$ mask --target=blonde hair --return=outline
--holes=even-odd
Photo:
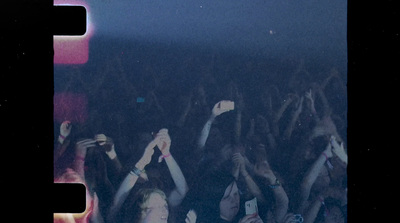
[[[138,195],[139,202],[138,204],[142,211],[146,209],[148,205],[148,201],[151,195],[155,193],[160,195],[164,200],[167,200],[167,197],[165,193],[161,190],[157,188],[146,188],[138,191]]]

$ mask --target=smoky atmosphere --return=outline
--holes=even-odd
[[[145,0],[73,0],[59,0],[55,4],[85,5],[87,12],[87,34],[77,37],[55,37],[54,86],[54,177],[55,183],[74,182],[85,183],[87,192],[86,210],[83,214],[54,213],[54,222],[65,222],[71,219],[81,222],[131,222],[136,223],[187,222],[281,223],[298,222],[347,222],[347,1],[313,0],[213,0]]]

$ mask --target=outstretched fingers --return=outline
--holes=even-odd
[[[185,221],[187,223],[195,223],[197,219],[197,215],[195,211],[193,210],[191,210],[187,213]]]

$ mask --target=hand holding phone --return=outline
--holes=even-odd
[[[212,110],[212,113],[215,115],[213,116],[217,116],[225,112],[233,110],[235,106],[233,101],[225,100],[223,100],[215,104]]]
[[[257,200],[256,198],[251,199],[253,200],[249,200],[245,202],[245,209],[246,215],[252,215],[256,213],[258,213]]]

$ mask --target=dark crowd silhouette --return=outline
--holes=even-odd
[[[346,128],[347,118],[346,85],[342,74],[334,67],[316,71],[311,70],[304,59],[290,59],[290,67],[270,69],[250,60],[241,64],[240,69],[234,66],[222,66],[219,57],[214,55],[207,61],[192,56],[163,70],[162,64],[132,60],[132,63],[140,64],[141,70],[128,70],[124,57],[115,55],[103,64],[98,64],[92,73],[73,69],[68,78],[57,80],[55,93],[76,91],[77,95],[84,95],[87,102],[79,105],[81,109],[85,109],[85,117],[78,118],[73,116],[77,109],[55,122],[54,173],[56,183],[82,183],[86,185],[86,211],[78,214],[54,214],[54,222],[119,222],[145,223],[178,222],[194,223],[237,222],[242,223],[337,222],[347,222],[347,161]],[[252,208],[247,208],[248,201],[256,201]],[[72,104],[61,109],[67,110],[76,105]]]

